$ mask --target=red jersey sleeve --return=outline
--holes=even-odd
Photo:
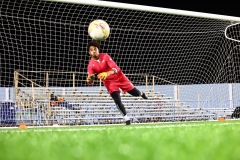
[[[91,62],[90,60],[87,68],[88,75],[92,75],[95,74],[92,66],[94,65],[91,63]]]

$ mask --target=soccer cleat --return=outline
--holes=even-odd
[[[144,92],[143,91],[141,97],[144,99],[148,99],[148,98]]]
[[[130,125],[131,123],[131,122],[130,118],[126,115],[122,118],[125,120],[126,125]]]
[[[127,120],[126,123],[126,125],[131,125],[131,121],[129,120]]]

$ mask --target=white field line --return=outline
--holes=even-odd
[[[147,128],[148,129],[168,128],[187,127],[191,127],[210,126],[216,126],[235,125],[240,125],[240,121],[239,123],[224,122],[221,122],[217,123],[213,123],[215,124],[210,123],[206,123],[182,124],[181,123],[177,124],[177,123],[165,125],[164,123],[160,123],[145,125],[137,124],[133,124],[130,126],[126,126],[123,124],[119,124],[123,126],[122,128],[118,127],[104,125],[100,126],[88,126],[90,127],[84,126],[80,126],[76,127],[70,126],[69,127],[63,126],[51,126],[51,128],[49,127],[36,127],[29,129],[27,129],[31,127],[29,127],[25,129],[17,129],[19,128],[11,129],[0,129],[0,133],[3,132],[56,132],[83,131],[100,131],[121,129],[122,130],[130,130]]]

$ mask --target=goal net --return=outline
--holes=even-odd
[[[232,40],[239,37],[239,29],[233,25],[239,23],[240,18],[227,16],[146,6],[100,1],[29,1],[18,1],[10,3],[6,0],[1,0],[0,7],[1,60],[0,67],[0,116],[1,126],[17,126],[23,124],[34,125],[100,124],[123,123],[122,117],[113,102],[102,83],[96,78],[93,87],[86,84],[87,67],[90,57],[87,50],[87,44],[91,39],[88,35],[87,29],[90,22],[96,19],[103,19],[110,25],[111,31],[110,36],[105,40],[101,42],[101,52],[108,53],[138,89],[145,92],[149,97],[148,101],[137,97],[132,97],[125,93],[121,93],[123,102],[133,122],[143,123],[148,122],[183,121],[216,119],[219,117],[230,116],[235,108],[240,105],[239,84],[240,76],[239,41]],[[228,26],[232,26],[230,30],[225,30]]]

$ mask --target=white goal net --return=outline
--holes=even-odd
[[[100,81],[96,79],[93,86],[88,86],[86,82],[87,70],[87,65],[90,58],[87,49],[87,44],[91,39],[88,35],[87,29],[90,22],[96,19],[103,19],[110,25],[111,31],[110,36],[105,40],[101,42],[101,52],[109,54],[123,71],[135,85],[149,96],[149,100],[144,100],[122,93],[122,99],[127,111],[134,122],[144,123],[150,122],[207,120],[222,117],[236,118],[238,116],[232,116],[234,109],[240,105],[240,94],[239,90],[240,74],[239,26],[240,18],[227,16],[136,5],[99,1],[30,1],[26,0],[11,2],[3,0],[0,3],[0,45],[1,51],[0,62],[0,126],[17,126],[21,124],[34,125],[68,125],[123,123],[122,118],[113,101]],[[50,101],[51,95],[57,96],[55,102]]]

